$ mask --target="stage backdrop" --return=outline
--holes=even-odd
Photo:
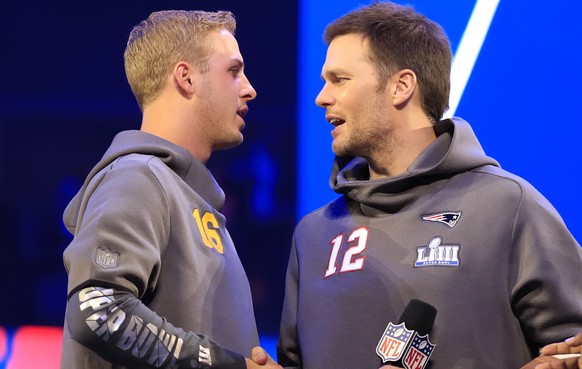
[[[232,222],[249,275],[260,293],[254,295],[263,343],[274,357],[282,280],[293,222],[336,196],[327,185],[332,160],[330,127],[314,100],[322,85],[319,77],[326,49],[321,36],[327,23],[367,1],[307,0],[257,3],[234,1],[192,2],[175,0],[98,3],[64,0],[52,3],[29,0],[1,2],[8,27],[0,35],[10,55],[2,59],[8,82],[1,88],[0,119],[3,156],[0,160],[0,190],[3,204],[18,203],[17,211],[3,205],[2,238],[4,294],[0,335],[0,369],[59,368],[61,326],[30,326],[26,323],[60,325],[65,292],[61,254],[66,240],[53,232],[59,228],[61,208],[71,196],[71,189],[58,198],[28,183],[44,182],[44,187],[51,188],[54,173],[86,173],[108,143],[114,132],[130,123],[137,125],[139,117],[118,62],[129,27],[155,8],[221,8],[234,10],[240,22],[240,43],[260,97],[252,106],[247,142],[255,144],[237,151],[239,162],[226,155],[213,164],[225,172],[220,178],[231,198],[240,197],[239,204],[231,209],[254,209],[246,216],[230,217],[245,220],[238,227]],[[582,220],[575,213],[582,204],[577,148],[582,129],[579,116],[582,56],[579,20],[582,15],[582,2],[575,0],[534,1],[516,0],[414,0],[396,2],[410,4],[445,27],[456,55],[453,82],[452,111],[472,124],[486,152],[497,159],[503,167],[530,181],[554,204],[575,236],[582,240]],[[227,175],[231,168],[241,168],[241,157],[259,169],[254,151],[272,153],[277,161],[277,171],[260,172],[257,177],[281,178],[277,188],[281,198],[269,206],[248,196],[252,189],[263,188],[247,177],[230,184]],[[294,156],[294,122],[297,121],[297,202],[288,176]],[[271,229],[265,239],[282,239],[268,250],[254,248],[252,238]],[[58,212],[38,211],[39,204],[59,202]],[[273,266],[264,277],[259,267],[266,264],[252,252],[260,253]],[[283,63],[294,61],[297,48],[297,91],[295,98],[295,69]],[[14,262],[21,253],[25,255],[26,268]],[[85,68],[78,59],[90,64],[90,74],[78,73]],[[24,154],[31,147],[37,149],[30,154],[34,161]],[[273,44],[282,48],[272,57]],[[293,28],[297,17],[297,45]],[[28,169],[28,176],[16,171],[20,168]],[[271,213],[275,209],[293,219]],[[292,113],[297,100],[297,120]],[[107,20],[109,27],[102,29],[102,20]],[[265,279],[277,281],[270,288]],[[21,218],[27,227],[19,227]]]

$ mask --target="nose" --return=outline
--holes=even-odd
[[[240,94],[241,98],[247,100],[245,101],[249,101],[255,99],[257,95],[257,93],[253,86],[251,84],[249,80],[245,74],[241,87]]]
[[[328,90],[327,86],[328,86],[327,82],[322,88],[315,100],[315,104],[320,107],[325,108],[334,104],[336,102],[335,101],[331,94]]]

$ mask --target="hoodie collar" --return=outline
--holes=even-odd
[[[396,176],[371,180],[367,161],[359,157],[335,157],[330,180],[330,186],[336,193],[343,194],[359,203],[392,212],[400,209],[417,197],[421,186],[485,165],[500,166],[495,160],[486,156],[472,129],[468,123],[458,117],[438,122],[434,127],[437,137],[414,161],[404,173]]]

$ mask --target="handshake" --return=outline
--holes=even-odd
[[[282,369],[282,367],[275,362],[267,353],[263,348],[259,346],[255,346],[252,350],[250,358],[246,358],[246,368],[249,369],[270,368],[271,369]]]

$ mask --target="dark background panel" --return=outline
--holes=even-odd
[[[244,144],[232,150],[215,153],[208,164],[227,195],[224,211],[230,231],[250,279],[260,332],[277,333],[283,294],[283,280],[294,222],[295,184],[296,24],[297,2],[185,1],[65,1],[3,0],[0,4],[0,42],[4,50],[0,59],[0,207],[0,261],[0,325],[11,326],[28,324],[61,325],[66,298],[66,275],[61,256],[71,237],[62,225],[62,212],[92,167],[100,158],[116,133],[122,130],[139,128],[140,112],[125,78],[123,66],[123,52],[131,28],[155,10],[174,9],[231,10],[237,18],[237,37],[245,62],[246,73],[258,93],[257,99],[250,104]]]

